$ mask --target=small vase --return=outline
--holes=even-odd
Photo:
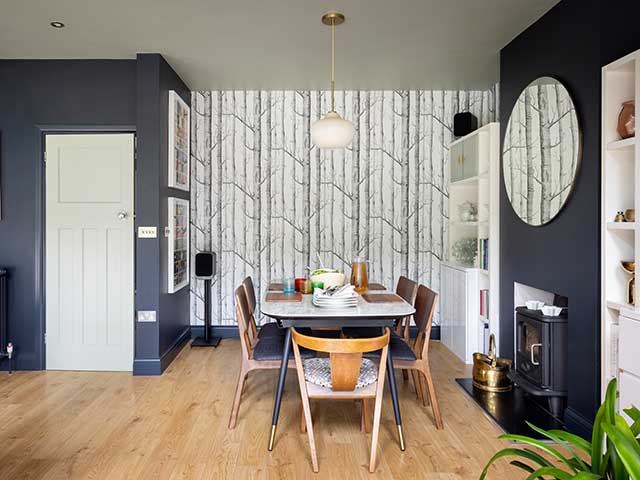
[[[621,109],[618,120],[617,131],[621,138],[624,139],[632,137],[635,135],[635,102],[632,100],[623,103],[622,111]]]

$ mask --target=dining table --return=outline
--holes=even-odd
[[[275,320],[280,328],[285,329],[284,344],[273,410],[271,433],[269,439],[268,450],[272,452],[287,372],[288,361],[291,350],[291,328],[362,327],[379,327],[382,335],[386,327],[393,329],[396,320],[412,315],[416,312],[413,306],[395,294],[379,290],[368,290],[364,296],[359,295],[356,307],[328,308],[318,307],[313,304],[312,295],[290,294],[296,297],[280,296],[278,301],[267,301],[267,297],[273,297],[268,290],[261,303],[261,313]],[[398,434],[400,450],[405,451],[405,445],[398,394],[393,368],[393,359],[389,348],[387,358],[387,376]],[[385,295],[385,297],[372,298],[379,295]]]

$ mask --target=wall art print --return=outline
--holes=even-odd
[[[168,136],[169,140],[168,151],[169,159],[168,186],[186,191],[189,191],[190,172],[190,132],[191,124],[189,107],[174,90],[169,92],[169,132]]]
[[[453,138],[453,115],[460,111],[472,111],[481,125],[496,120],[497,102],[496,87],[486,91],[336,91],[336,110],[355,125],[353,146],[342,150],[318,150],[310,141],[310,125],[329,109],[329,91],[208,91],[192,93],[191,231],[192,255],[199,251],[216,251],[219,270],[212,283],[212,323],[219,325],[235,325],[233,291],[246,275],[252,275],[259,299],[268,283],[286,276],[305,276],[307,266],[316,267],[318,253],[325,265],[343,269],[349,277],[352,258],[361,255],[369,260],[369,279],[393,290],[400,274],[440,290],[440,264],[448,252],[447,228],[448,210],[449,145]],[[191,282],[192,324],[203,324],[203,282]]]
[[[190,260],[189,223],[190,213],[188,200],[170,197],[168,199],[168,223],[169,227],[168,246],[168,293],[174,293],[189,284],[189,266]]]

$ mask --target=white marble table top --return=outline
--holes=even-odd
[[[337,308],[324,308],[316,307],[312,302],[312,295],[302,295],[302,302],[266,302],[264,298],[261,304],[261,313],[269,317],[280,320],[291,319],[315,319],[319,320],[328,319],[395,319],[415,314],[415,308],[405,301],[388,303],[370,303],[359,297],[357,307]],[[391,292],[381,291],[368,291],[369,295],[388,294]]]

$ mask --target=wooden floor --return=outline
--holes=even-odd
[[[175,478],[246,479],[256,478],[295,479],[309,478],[343,480],[357,478],[420,479],[476,479],[488,458],[505,443],[496,439],[501,432],[454,382],[454,378],[468,373],[468,369],[436,341],[431,348],[431,358],[445,425],[444,432],[435,429],[430,408],[418,405],[411,384],[404,384],[398,375],[407,448],[404,453],[399,450],[389,395],[385,390],[377,469],[375,474],[367,473],[371,434],[360,433],[358,407],[353,401],[312,403],[319,460],[320,474],[312,474],[307,437],[299,432],[300,399],[294,370],[289,371],[275,448],[271,453],[266,450],[277,375],[276,371],[252,373],[246,387],[236,429],[229,431],[227,426],[239,364],[240,346],[237,340],[224,340],[218,349],[184,349],[162,377],[134,377],[127,373],[61,372],[36,372],[0,373],[0,479],[78,478],[149,479]],[[515,472],[505,462],[493,468],[489,479],[505,478]]]

